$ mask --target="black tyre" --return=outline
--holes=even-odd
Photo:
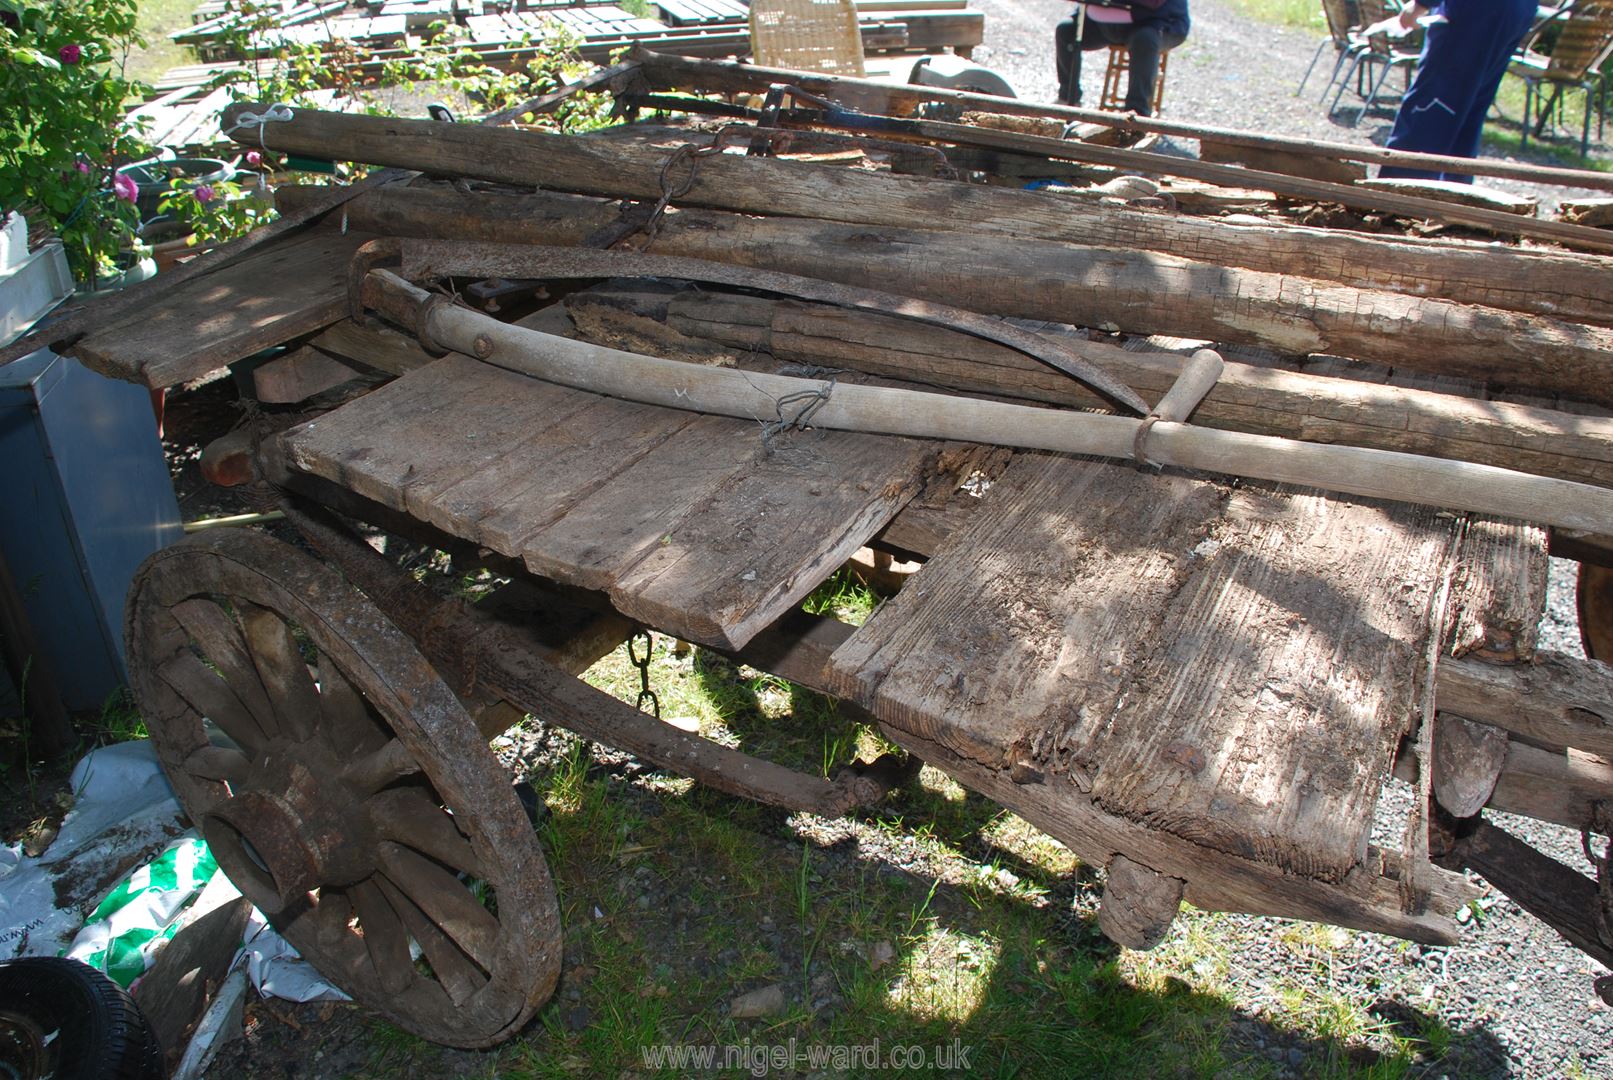
[[[153,1031],[128,994],[103,973],[78,961],[66,958],[30,957],[0,962],[0,1080],[160,1080],[164,1076],[161,1054]]]

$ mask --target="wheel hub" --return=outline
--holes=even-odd
[[[315,740],[299,744],[275,746],[265,754],[251,780],[206,812],[201,829],[221,866],[249,899],[267,914],[281,913],[318,886],[347,887],[374,873],[377,839],[356,799],[336,778],[340,766]]]

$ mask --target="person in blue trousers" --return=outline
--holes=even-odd
[[[1409,32],[1431,10],[1439,16],[1428,23],[1425,44],[1414,79],[1401,104],[1387,146],[1392,149],[1477,158],[1484,122],[1514,51],[1536,16],[1536,0],[1444,0],[1434,10],[1413,1],[1399,13],[1400,25]],[[1379,176],[1435,179],[1471,183],[1471,175],[1385,167]]]
[[[1081,53],[1112,45],[1127,45],[1130,52],[1130,71],[1124,108],[1145,118],[1151,114],[1160,54],[1185,42],[1191,25],[1187,0],[1139,0],[1131,5],[1089,5],[1084,20],[1078,12],[1055,26],[1055,57],[1059,104],[1081,105]],[[1078,25],[1082,29],[1079,41],[1076,36]]]

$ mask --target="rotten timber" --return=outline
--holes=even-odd
[[[770,159],[718,155],[701,160],[690,188],[675,205],[899,228],[922,222],[928,227],[1112,248],[1188,253],[1205,263],[1351,284],[1581,321],[1607,322],[1613,297],[1605,258],[1564,252],[1511,249],[1496,244],[1383,238],[1296,226],[1232,223],[1107,205],[1091,200]],[[271,130],[270,139],[364,159],[380,156],[430,160],[435,172],[607,197],[657,199],[664,152],[655,148],[615,145],[604,139],[481,130],[478,134],[513,140],[513,144],[471,145],[456,132],[453,146],[438,146],[411,129],[395,140],[385,125],[352,142],[304,112],[301,133]],[[545,211],[542,200],[522,206],[508,202],[510,219]],[[520,233],[472,234],[488,240],[525,240]],[[278,197],[289,208],[303,196]]]
[[[1613,330],[1444,301],[1215,266],[1164,254],[926,229],[865,227],[801,218],[763,218],[713,211],[684,211],[663,217],[655,243],[658,252],[810,277],[951,305],[963,295],[970,311],[1058,321],[1136,333],[1156,333],[1259,346],[1290,354],[1329,353],[1538,392],[1558,392],[1613,403]],[[518,240],[553,245],[581,245],[592,233],[589,206],[556,196],[512,197],[477,227],[476,210],[507,197],[487,196],[469,212],[454,212],[444,196],[447,218],[379,221],[393,236],[427,232],[449,239]],[[602,203],[591,209],[603,225],[615,217]]]

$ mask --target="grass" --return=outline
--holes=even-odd
[[[1521,80],[1509,77],[1503,79],[1483,140],[1484,146],[1495,153],[1569,167],[1613,172],[1613,159],[1598,155],[1601,145],[1597,135],[1593,100],[1587,95],[1571,92],[1565,94],[1561,118],[1554,117],[1545,130],[1543,139],[1531,135],[1527,146],[1521,141],[1526,88]],[[1591,127],[1591,156],[1582,159],[1580,152],[1580,130],[1587,106],[1592,108]]]
[[[734,799],[657,774],[606,769],[574,739],[545,774],[532,776],[550,812],[541,827],[561,898],[568,955],[559,990],[529,1032],[473,1067],[429,1047],[408,1062],[414,1072],[450,1071],[520,1078],[620,1075],[681,1076],[696,1071],[644,1057],[655,1046],[730,1047],[753,1063],[792,1041],[800,1053],[877,1052],[887,1068],[893,1048],[920,1048],[924,1073],[996,1077],[1113,1076],[1277,1076],[1281,1070],[1251,1048],[1239,1024],[1254,1016],[1269,1038],[1302,1046],[1311,1075],[1397,1077],[1440,1060],[1460,1038],[1433,1018],[1407,1026],[1378,1016],[1366,996],[1335,987],[1336,963],[1354,949],[1357,936],[1334,928],[1271,922],[1269,934],[1293,959],[1293,974],[1259,1002],[1251,998],[1234,943],[1245,931],[1229,916],[1186,909],[1164,947],[1146,954],[1117,951],[1094,927],[1097,884],[1064,846],[931,769],[876,811],[849,822],[823,822]],[[652,682],[669,714],[697,718],[704,733],[777,759],[816,768],[833,731],[836,759],[885,749],[820,697],[660,637],[651,655]],[[631,702],[639,686],[623,649],[601,661],[586,678]],[[786,1007],[775,1015],[743,1020],[728,1015],[731,1000],[771,984],[782,988]],[[815,602],[866,615],[878,599],[847,579],[822,590]],[[775,1074],[804,1076],[817,1071],[803,1063]]]
[[[1319,0],[1233,0],[1234,6],[1250,17],[1264,24],[1311,30],[1326,34],[1326,22]]]
[[[183,46],[171,42],[166,35],[191,23],[191,16],[199,0],[140,0],[137,26],[139,35],[144,39],[145,45],[131,51],[126,67],[126,75],[133,80],[150,83],[174,66],[195,62],[195,57]]]

